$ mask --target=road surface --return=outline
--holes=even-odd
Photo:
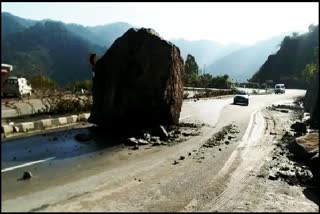
[[[219,211],[228,201],[230,194],[237,194],[236,185],[245,182],[249,173],[258,169],[261,165],[263,159],[271,149],[272,141],[274,137],[270,135],[270,131],[274,125],[261,110],[273,103],[286,101],[305,94],[304,90],[287,90],[285,95],[251,95],[249,106],[233,105],[232,98],[200,100],[196,102],[187,100],[183,104],[179,121],[189,123],[204,123],[201,134],[181,143],[170,146],[140,148],[134,151],[117,144],[114,139],[108,139],[108,133],[103,141],[80,143],[73,139],[74,134],[87,131],[82,128],[18,139],[8,140],[2,143],[2,211],[9,211]],[[203,144],[224,127],[231,124],[237,125],[239,132],[230,144],[217,146],[213,148],[205,150]],[[33,173],[33,178],[27,181],[19,179],[25,170]],[[181,156],[185,156],[184,160],[175,165],[171,164]]]

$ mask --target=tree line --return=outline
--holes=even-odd
[[[205,74],[201,74],[199,68],[199,67],[195,59],[195,57],[190,54],[188,54],[186,58],[185,65],[185,72],[183,76],[183,83],[185,87],[190,87],[211,88],[216,88],[223,89],[230,88],[231,86],[231,82],[228,75],[216,76],[211,76],[213,75],[207,73]]]

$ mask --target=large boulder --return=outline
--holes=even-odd
[[[102,127],[144,126],[178,124],[182,104],[183,90],[182,76],[184,73],[184,65],[179,48],[167,41],[162,39],[154,30],[144,28],[138,29],[130,28],[123,36],[119,37],[107,51],[96,63],[94,67],[95,73],[93,80],[93,107],[89,118],[89,122],[94,123]]]

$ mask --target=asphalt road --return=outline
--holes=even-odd
[[[273,103],[292,99],[297,96],[303,96],[306,92],[302,90],[287,90],[286,94],[278,95],[273,94],[267,95],[250,95],[250,106],[232,105],[232,98],[200,100],[196,102],[192,101],[187,101],[183,103],[180,121],[184,122],[203,123],[207,125],[202,135],[186,142],[169,147],[154,147],[132,151],[118,145],[115,140],[107,137],[102,141],[82,143],[77,142],[73,137],[78,133],[88,131],[84,128],[81,128],[17,139],[8,140],[1,144],[2,159],[1,163],[2,211],[19,211],[56,210],[66,211],[59,205],[95,191],[101,185],[108,189],[107,195],[122,191],[122,187],[127,188],[131,187],[133,178],[143,174],[145,181],[152,177],[151,171],[156,171],[156,167],[163,167],[165,163],[171,162],[173,158],[198,146],[209,136],[218,131],[224,126],[235,122],[240,128],[239,138],[244,135],[253,112],[260,110]],[[108,198],[110,204],[102,207],[97,204],[97,207],[83,206],[83,210],[112,211],[129,211],[142,210],[128,201],[114,202],[118,200]],[[236,147],[230,146],[222,153],[216,155],[220,163],[224,163]],[[153,205],[149,204],[146,210],[151,211],[161,210],[166,211],[178,209],[163,205]],[[30,180],[24,181],[20,179],[24,171],[31,171],[34,177]],[[174,170],[169,169],[165,171],[173,180],[175,175]],[[223,164],[215,166],[213,161],[211,170],[220,170]],[[67,207],[71,210],[77,210],[77,205]],[[177,195],[181,193],[182,189],[175,189]]]

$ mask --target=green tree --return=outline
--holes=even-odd
[[[198,81],[199,69],[198,64],[197,64],[195,59],[192,55],[188,54],[185,63],[185,74],[183,79],[184,85],[189,86],[196,86]]]
[[[302,72],[302,76],[305,81],[309,82],[313,76],[314,73],[317,69],[316,64],[312,63],[311,64],[307,64]]]

